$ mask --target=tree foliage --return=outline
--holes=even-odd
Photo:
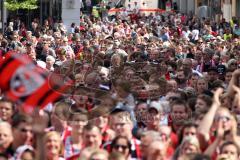
[[[20,9],[24,9],[33,10],[37,8],[38,8],[37,1],[39,0],[5,0],[4,4],[7,9],[13,11]]]

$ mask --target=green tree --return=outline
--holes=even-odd
[[[38,0],[5,0],[4,4],[7,9],[11,11],[14,11],[19,9],[23,9],[32,10],[38,8],[37,3]]]

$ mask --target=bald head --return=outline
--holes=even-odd
[[[13,137],[11,125],[7,122],[0,122],[0,144],[1,142],[0,148],[1,152],[2,150],[6,150],[9,147],[13,140]]]

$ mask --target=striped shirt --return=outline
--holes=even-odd
[[[68,136],[65,141],[64,148],[64,158],[68,159],[69,158],[75,155],[81,154],[80,153],[81,149],[76,147],[75,148],[71,137],[72,136]]]

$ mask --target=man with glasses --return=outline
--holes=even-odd
[[[69,41],[67,37],[65,37],[61,40],[63,40],[62,43],[61,47],[60,48],[66,51],[66,55],[67,59],[74,59],[75,57],[75,56],[74,52],[72,48],[69,44]]]
[[[130,140],[131,144],[131,158],[141,159],[141,155],[140,146],[141,142],[134,137],[133,137],[132,133],[133,127],[134,126],[133,123],[130,113],[122,109],[115,109],[111,114],[111,126],[114,131],[115,131],[117,137],[118,136],[125,136]],[[111,142],[109,142],[104,145],[104,148],[110,150],[111,147],[110,146]]]

